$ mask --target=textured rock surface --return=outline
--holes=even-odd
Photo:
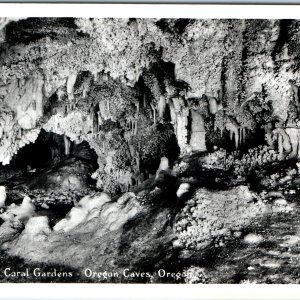
[[[152,268],[153,264],[162,265],[164,261],[164,254],[167,258],[171,240],[175,238],[171,232],[171,228],[167,226],[166,216],[169,210],[162,209],[151,214],[146,214],[147,210],[138,203],[134,196],[127,201],[110,202],[110,198],[102,193],[93,197],[82,198],[80,211],[89,210],[89,217],[80,220],[80,225],[73,229],[65,227],[74,219],[71,211],[69,221],[60,221],[59,226],[69,233],[51,231],[47,224],[47,217],[33,217],[27,224],[25,229],[17,239],[11,244],[5,244],[9,254],[17,255],[33,262],[41,261],[72,266],[82,271],[86,268],[91,268],[95,270],[102,267],[115,271],[121,270],[123,266],[127,265],[129,260],[137,268],[143,267]],[[129,226],[130,222],[134,222],[136,226]]]
[[[222,136],[224,131],[229,133],[236,148],[246,141],[250,130],[255,130],[263,123],[276,116],[284,120],[297,109],[298,97],[297,89],[299,85],[297,42],[299,33],[297,20],[191,20],[115,19],[29,19],[13,22],[3,20],[9,40],[2,44],[1,86],[0,90],[1,106],[0,131],[1,141],[0,161],[6,165],[21,147],[36,140],[40,129],[68,136],[73,141],[88,141],[99,157],[99,170],[95,175],[99,186],[110,192],[124,191],[151,173],[141,141],[148,141],[151,154],[159,159],[162,155],[173,156],[165,146],[173,139],[166,126],[157,127],[158,123],[171,122],[182,154],[191,151],[206,151],[206,140],[211,140],[215,134]],[[21,36],[33,23],[39,30],[40,38],[30,42]],[[293,152],[298,144],[299,136],[287,130],[291,140]],[[155,133],[165,131],[166,135],[163,140],[155,139]],[[289,119],[288,127],[294,127],[298,124]],[[54,39],[48,39],[49,32],[53,32]]]
[[[186,204],[181,213],[178,214],[178,220],[175,225],[175,229],[178,233],[178,237],[180,242],[184,247],[199,250],[210,244],[214,240],[221,236],[233,236],[235,231],[239,231],[249,226],[254,218],[262,218],[267,211],[266,205],[261,201],[254,201],[256,196],[252,194],[246,186],[241,186],[231,190],[215,192],[209,192],[204,189],[197,190],[194,196]]]
[[[3,223],[0,227],[0,243],[9,255],[20,257],[31,263],[57,264],[77,269],[81,274],[85,268],[121,271],[125,268],[153,271],[160,268],[190,271],[194,276],[184,282],[211,283],[210,271],[199,265],[207,256],[215,254],[238,240],[245,247],[265,247],[269,240],[264,235],[256,232],[256,224],[285,214],[293,224],[298,223],[292,217],[297,208],[289,198],[299,193],[299,166],[295,163],[299,157],[300,125],[299,110],[300,63],[299,49],[300,22],[296,20],[245,20],[107,19],[28,18],[23,20],[0,19],[0,164],[0,174],[7,188],[7,202],[3,192],[0,200]],[[33,166],[31,161],[20,162],[32,149],[33,144],[44,153],[44,160]],[[273,259],[251,260],[250,272],[255,265],[275,269],[282,263]],[[296,233],[292,232],[281,244],[297,244]],[[89,176],[95,181],[97,192],[89,190]],[[161,282],[156,276],[136,281]],[[53,207],[60,210],[59,216],[53,217]],[[12,170],[20,165],[23,170]],[[122,281],[124,277],[110,280]]]

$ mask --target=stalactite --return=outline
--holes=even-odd
[[[71,142],[69,138],[65,135],[64,136],[64,141],[65,151],[65,155],[68,156],[70,154]]]
[[[242,127],[242,140],[243,144],[245,144],[246,134],[246,127]]]
[[[299,105],[299,88],[295,83],[293,80],[289,80],[288,83],[290,86],[293,96],[294,99],[293,99],[298,107],[299,107],[300,103]]]
[[[108,117],[110,114],[110,102],[111,101],[107,100],[107,105]]]
[[[173,103],[170,100],[169,102],[168,106],[169,105],[171,120],[174,125],[174,127],[176,127],[177,119],[177,117]]]
[[[230,133],[230,139],[232,140],[234,134],[235,140],[235,148],[237,149],[239,145],[239,126],[232,120],[227,120],[226,125],[225,123],[225,127]]]
[[[235,148],[238,149],[239,145],[239,135],[238,131],[235,131]]]
[[[166,105],[166,98],[164,96],[160,96],[159,102],[158,105],[159,118],[162,119],[163,119],[165,113]]]
[[[150,102],[151,109],[152,107],[153,117],[153,123],[156,124],[156,113],[155,106],[151,103]]]
[[[94,70],[93,69],[92,73],[94,80],[94,82],[97,82],[98,80],[98,72]]]
[[[136,107],[136,118],[138,118],[140,110],[140,103],[138,102],[135,103]]]
[[[286,153],[291,154],[293,151],[295,154],[297,153],[298,141],[295,143],[295,139],[294,135],[292,138],[292,131],[290,135],[285,132],[291,130],[292,130],[293,132],[294,128],[288,128],[285,130],[282,128],[275,128],[277,129],[273,130],[273,136],[275,140],[277,137],[278,145],[279,159],[283,159],[284,157],[284,151],[286,151]],[[293,146],[294,144],[294,148]]]
[[[74,90],[73,92],[74,87],[77,77],[77,73],[73,73],[68,77],[67,82],[67,92],[68,96],[67,107],[67,113],[74,109]]]
[[[134,125],[135,123],[134,130],[134,134],[135,136],[138,132],[138,120],[135,120]]]
[[[134,122],[131,118],[131,123],[130,121],[131,127],[130,126],[131,129],[131,133],[133,136],[134,132]]]
[[[144,92],[143,97],[143,107],[146,108],[146,102],[147,98],[146,100],[146,95]]]
[[[239,135],[239,139],[238,144],[241,145],[242,144],[243,134],[243,128],[241,127],[238,128]]]
[[[130,154],[133,159],[135,155],[135,150],[134,146],[130,143],[128,145]]]
[[[99,124],[98,113],[99,111],[96,104],[95,107],[93,105],[91,109],[92,119],[92,133],[96,134],[97,133],[98,133],[99,128]]]
[[[100,109],[97,113],[98,120],[98,124],[101,125],[103,123],[102,120]]]
[[[282,156],[283,158],[283,138],[281,134],[279,134],[278,137],[278,149],[280,159]]]
[[[137,151],[137,156],[135,157],[135,161],[138,174],[140,171],[140,159],[139,154]]]
[[[85,77],[83,82],[82,85],[82,98],[86,98],[88,91],[89,93],[91,82],[91,76],[87,76],[89,77]]]
[[[217,99],[213,97],[207,97],[209,106],[209,110],[210,114],[216,115],[214,114],[216,114],[218,110],[218,106]]]
[[[231,129],[229,133],[230,133],[230,140],[234,139],[233,138],[234,133]]]
[[[244,108],[249,102],[253,100],[257,97],[259,93],[257,92],[255,92],[250,96],[241,104],[240,109],[240,110],[244,109]],[[237,102],[235,103],[234,112],[237,113],[238,113],[238,110],[236,106],[237,106]]]

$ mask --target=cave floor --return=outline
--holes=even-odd
[[[278,214],[271,214],[263,220],[263,224],[259,222],[252,227],[252,232],[263,237],[263,241],[258,244],[249,245],[244,243],[242,239],[238,239],[225,245],[222,249],[210,257],[211,262],[206,262],[203,267],[206,278],[205,283],[228,284],[260,284],[264,283],[269,284],[300,284],[300,221],[299,217],[300,211],[300,206],[297,202],[298,195],[294,195],[293,199],[289,198],[290,204],[293,200],[293,212]],[[16,257],[11,257],[3,252],[0,255],[0,260],[5,265],[9,264],[14,269],[34,268],[39,267],[44,271],[53,270],[53,268],[65,270],[65,266],[49,266],[42,264],[29,264],[25,261]],[[49,282],[50,279],[23,278],[25,279],[4,278],[2,273],[0,276],[0,282]],[[76,276],[71,279],[64,279],[64,282],[87,282],[87,279],[81,277],[79,272],[72,270]],[[50,281],[51,282],[63,282],[57,278]]]
[[[271,187],[267,188],[267,192],[281,191],[285,194],[285,198],[293,209],[292,211],[280,213],[269,213],[264,218],[253,222],[251,229],[252,234],[264,237],[260,243],[245,244],[243,237],[237,238],[224,244],[224,246],[211,253],[204,264],[199,263],[198,266],[204,269],[205,278],[204,283],[240,283],[244,284],[265,283],[274,283],[278,284],[291,283],[300,283],[300,208],[299,197],[298,176],[295,181],[295,185],[287,184],[275,188]],[[33,268],[38,266],[26,263],[23,259],[8,256],[5,252],[0,252],[0,259],[5,265],[10,264],[15,269],[23,269],[27,267]],[[0,282],[5,282],[9,281],[14,282],[39,282],[35,279],[16,279],[10,278],[8,281],[1,273],[0,278]],[[73,282],[87,282],[80,275],[80,273],[73,270],[77,277],[66,281]],[[14,182],[10,180],[10,185],[17,187],[21,181],[17,180]],[[46,209],[38,212],[39,215],[52,214]],[[45,265],[42,269],[53,268],[52,266]],[[295,190],[292,195],[287,192],[291,190]],[[57,266],[56,269],[65,268],[62,266]],[[192,265],[185,261],[185,266]],[[180,265],[177,271],[183,270]],[[62,282],[58,279],[53,281]],[[176,281],[177,284],[183,281]],[[50,215],[56,219],[57,217]]]
[[[263,241],[258,244],[245,244],[242,240],[238,240],[231,244],[226,246],[219,254],[217,259],[215,260],[214,265],[207,269],[207,275],[209,279],[209,283],[248,283],[252,284],[259,283],[274,283],[279,284],[290,283],[295,284],[300,283],[300,221],[299,217],[300,211],[300,203],[294,202],[294,209],[293,213],[284,213],[275,215],[271,215],[265,219],[265,225],[258,224],[254,233],[263,237]]]

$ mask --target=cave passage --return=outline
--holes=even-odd
[[[10,165],[11,168],[25,171],[38,170],[45,168],[51,167],[64,161],[72,157],[83,161],[90,164],[95,170],[98,166],[97,159],[97,155],[94,150],[90,148],[89,144],[85,141],[79,144],[76,144],[70,140],[67,136],[48,132],[42,129],[36,141],[21,148],[13,158]]]

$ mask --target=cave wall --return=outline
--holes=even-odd
[[[0,162],[7,165],[18,150],[28,143],[35,141],[41,129],[66,136],[76,143],[87,141],[97,153],[99,168],[93,175],[101,189],[114,193],[125,190],[154,173],[162,156],[175,160],[178,155],[193,151],[206,151],[206,138],[218,143],[226,132],[236,148],[247,142],[247,134],[256,130],[276,116],[285,121],[288,115],[298,105],[299,67],[298,43],[299,37],[299,20],[254,20],[114,19],[29,18],[25,20],[2,20],[0,28],[5,35],[0,46]],[[288,126],[298,128],[298,119],[290,117]]]

